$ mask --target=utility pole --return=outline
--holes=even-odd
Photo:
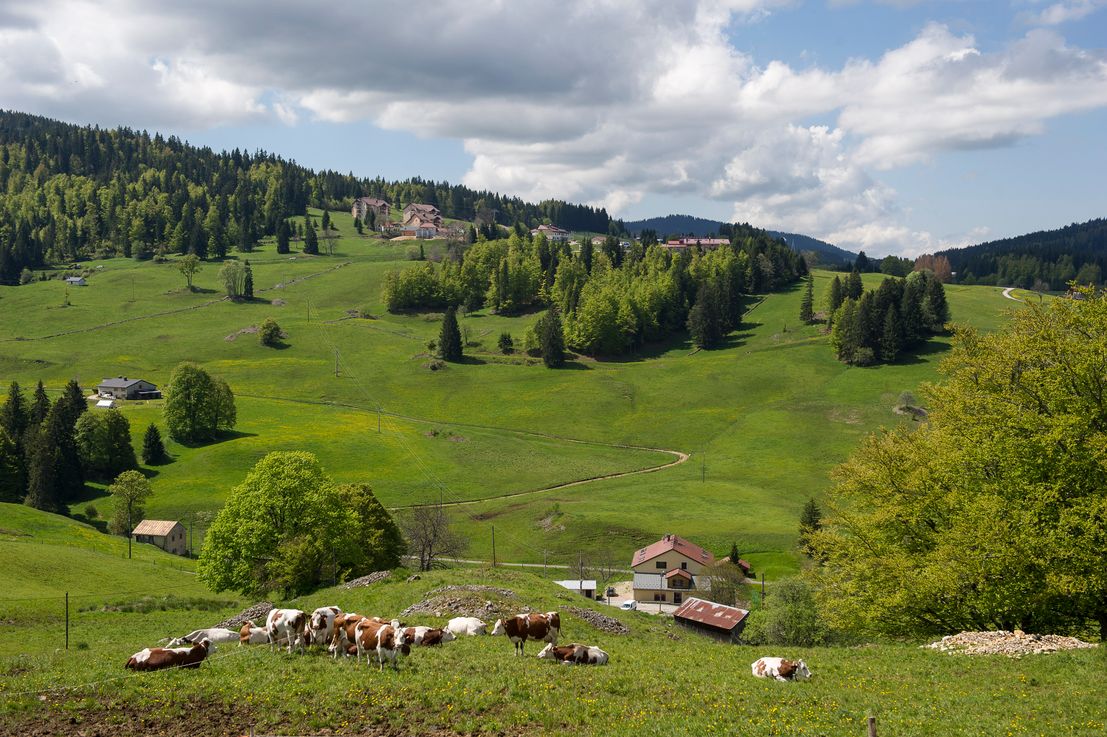
[[[705,470],[706,454],[706,450],[703,450],[701,457],[701,483],[705,483]]]
[[[547,569],[548,551],[544,549],[543,552],[543,571],[545,575]]]
[[[378,406],[377,410],[378,420],[378,434],[382,433],[381,432],[381,409],[379,405]]]
[[[133,530],[132,509],[132,502],[129,498],[128,503],[128,559],[131,559],[132,555],[131,547],[132,545]]]
[[[334,369],[335,373],[335,377],[338,378],[339,376],[339,353],[337,347],[334,351],[335,359],[335,365]]]
[[[496,567],[496,557],[495,534],[495,530],[494,525],[491,526],[492,540],[492,568]]]
[[[69,650],[69,593],[68,590],[65,594],[65,649]]]

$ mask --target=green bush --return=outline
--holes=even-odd
[[[743,643],[754,645],[780,645],[800,647],[820,646],[830,644],[838,639],[820,614],[811,585],[799,578],[781,579],[767,591],[762,608],[751,613],[741,637]]]

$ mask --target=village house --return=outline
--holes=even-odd
[[[431,220],[416,216],[401,229],[401,235],[414,237],[422,239],[436,238],[439,233],[439,227]]]
[[[532,236],[537,236],[540,234],[544,234],[549,242],[567,242],[570,237],[570,231],[565,230],[553,225],[549,225],[543,224],[530,231]]]
[[[134,529],[132,533],[135,537],[136,542],[153,544],[167,552],[178,555],[188,555],[187,534],[185,527],[179,521],[153,520],[146,519],[140,522]]]
[[[66,277],[65,280],[66,284],[72,286],[87,286],[87,281],[84,277],[80,276],[73,276],[71,277]]]
[[[719,604],[690,596],[673,614],[675,622],[679,625],[691,628],[722,640],[734,642],[744,629],[749,612],[740,608]]]
[[[667,534],[660,540],[635,552],[631,566],[633,570],[633,598],[639,602],[656,602],[680,604],[693,592],[710,590],[710,582],[706,574],[715,561],[710,553],[696,545],[675,535]]]
[[[443,225],[443,219],[437,207],[428,204],[412,203],[405,207],[402,213],[402,224],[404,228],[413,227],[413,223],[417,220],[437,227]]]
[[[359,197],[354,202],[351,211],[353,217],[364,221],[367,214],[371,211],[373,212],[377,223],[382,223],[388,220],[390,213],[390,204],[382,199],[369,197]]]
[[[671,251],[682,251],[697,246],[705,250],[713,250],[730,244],[729,240],[721,238],[679,238],[681,239],[668,240],[660,246]]]
[[[594,599],[597,586],[597,580],[576,579],[571,580],[558,580],[553,582],[568,590],[578,593],[588,599]]]
[[[121,376],[114,378],[105,378],[97,387],[97,393],[101,398],[120,399],[156,399],[161,398],[161,393],[154,384],[140,379],[131,379]]]

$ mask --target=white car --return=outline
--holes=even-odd
[[[628,610],[628,611],[637,609],[637,604],[636,600],[628,600],[623,602],[620,606],[621,610]]]

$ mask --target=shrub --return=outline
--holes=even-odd
[[[272,318],[266,318],[259,329],[259,338],[261,345],[271,347],[279,345],[283,336],[282,330],[276,321]]]
[[[807,582],[797,578],[779,580],[767,593],[761,609],[752,612],[742,635],[742,642],[755,645],[780,645],[800,647],[808,647],[830,644],[835,638],[829,626],[821,616],[812,588]]]
[[[499,336],[498,343],[498,349],[504,354],[509,354],[513,352],[514,348],[514,342],[509,332],[504,332]]]

